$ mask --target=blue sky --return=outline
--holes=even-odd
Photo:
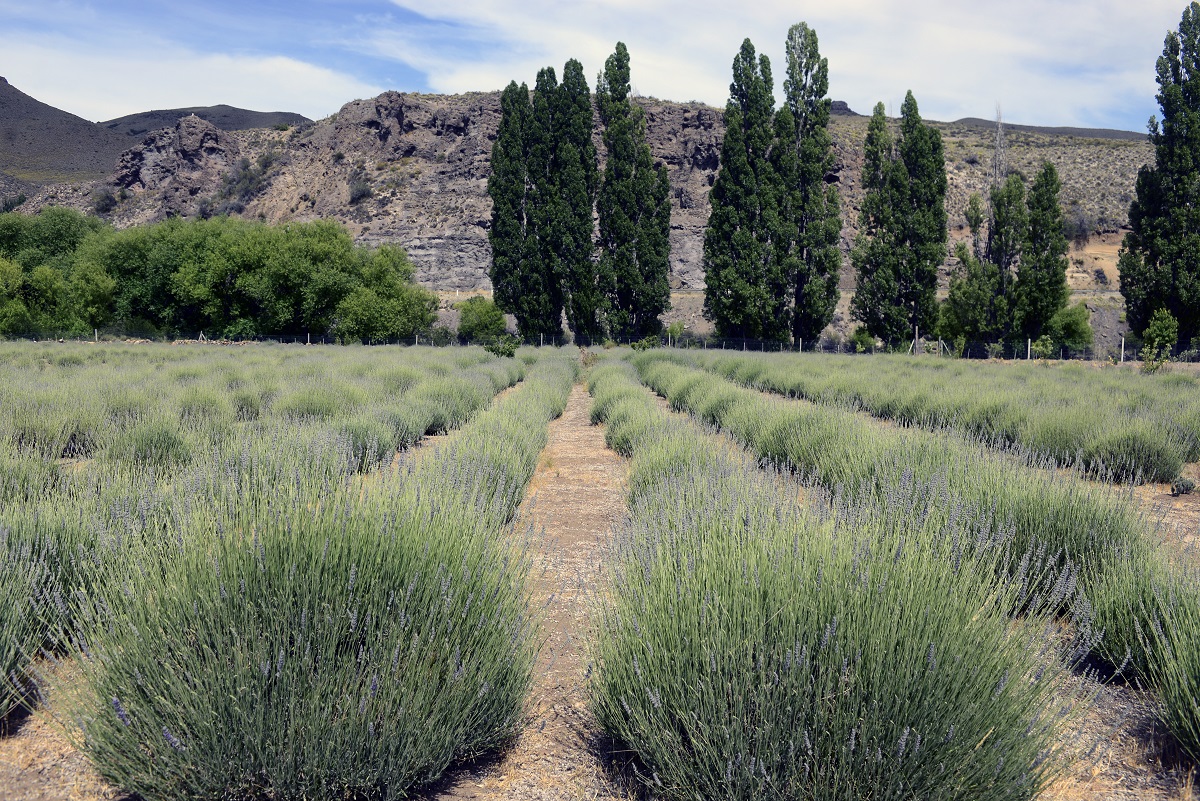
[[[1184,4],[1178,0],[1018,0],[974,7],[952,0],[843,0],[837,2],[622,0],[577,3],[570,0],[281,0],[190,3],[66,0],[0,1],[0,74],[27,94],[88,119],[101,120],[148,109],[224,103],[261,110],[290,110],[316,118],[335,113],[344,102],[386,90],[451,92],[500,90],[510,79],[532,83],[538,68],[578,58],[593,77],[618,39],[630,47],[635,89],[648,96],[723,105],[727,96],[731,60],[746,36],[774,62],[777,96],[783,79],[783,44],[789,24],[803,20],[815,28],[830,64],[831,96],[866,114],[878,100],[897,111],[906,90],[912,89],[926,118],[992,117],[998,104],[1009,122],[1143,130],[1155,107],[1154,65],[1167,30],[1177,26]]]

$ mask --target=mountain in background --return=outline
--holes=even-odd
[[[314,122],[244,112],[219,119],[230,126],[260,121],[267,127],[225,129],[200,115],[169,119],[189,108],[138,115],[98,125],[51,108],[3,84],[0,107],[0,170],[24,177],[29,196],[22,212],[59,204],[98,214],[119,228],[164,219],[228,214],[272,222],[336,219],[360,242],[397,244],[409,251],[420,283],[444,293],[489,291],[491,202],[487,192],[491,151],[500,121],[499,92],[448,95],[390,92],[345,104],[336,115]],[[1102,130],[1006,125],[1007,168],[1032,178],[1044,160],[1055,163],[1064,182],[1061,200],[1072,227],[1092,233],[1087,246],[1072,253],[1068,278],[1077,300],[1086,300],[1094,313],[1113,317],[1106,329],[1117,330],[1121,300],[1117,286],[1117,252],[1139,168],[1154,159],[1146,134]],[[703,235],[724,132],[723,111],[698,103],[678,103],[643,97],[635,100],[645,113],[648,143],[655,158],[666,167],[671,185],[671,282],[674,308],[666,321],[681,320],[693,330],[706,329],[699,310],[704,287]],[[953,242],[969,237],[963,215],[969,196],[989,188],[996,123],[975,119],[932,123],[943,135],[949,189],[946,201]],[[857,234],[864,138],[869,120],[838,101],[830,127],[837,163],[825,180],[839,188],[843,224],[841,249],[847,255]],[[855,278],[847,256],[843,264],[837,330],[846,333]],[[5,130],[19,131],[24,149],[10,152],[2,137]],[[160,122],[165,125],[133,137],[124,132]],[[942,288],[956,264],[951,257],[942,268]],[[11,196],[4,174],[0,171],[0,195]],[[593,135],[599,153],[604,154],[598,126]]]
[[[157,110],[128,115],[96,124],[102,127],[132,137],[141,137],[150,132],[164,128],[173,127],[180,118],[195,115],[226,131],[233,131],[280,126],[288,126],[312,122],[309,118],[293,112],[266,112],[252,111],[221,104],[215,106]]]
[[[10,179],[6,183],[16,186],[27,187],[53,183],[100,179],[111,172],[119,155],[131,146],[129,137],[43,103],[25,94],[0,77],[0,172]]]

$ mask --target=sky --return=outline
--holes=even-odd
[[[633,89],[642,95],[723,106],[728,96],[731,63],[745,37],[772,61],[777,99],[785,76],[784,43],[789,25],[803,20],[817,31],[822,55],[829,60],[830,96],[867,115],[878,101],[896,115],[906,91],[912,90],[924,118],[947,121],[969,116],[993,119],[998,108],[1009,123],[1145,130],[1148,118],[1156,113],[1154,69],[1167,31],[1177,27],[1185,5],[1179,0],[1017,0],[985,5],[947,0],[843,0],[836,3],[769,0],[608,0],[601,2],[559,0],[208,0],[204,3],[122,0],[0,0],[0,76],[37,99],[95,122],[145,110],[223,104],[265,111],[294,111],[316,119],[335,113],[344,103],[388,90],[447,93],[500,90],[511,80],[533,84],[538,69],[578,58],[592,81],[619,40],[630,48]]]

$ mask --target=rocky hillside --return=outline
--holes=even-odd
[[[57,203],[90,210],[98,193],[112,195],[116,203],[106,216],[121,227],[175,215],[186,217],[223,212],[274,222],[331,218],[342,220],[360,241],[399,243],[411,253],[423,282],[439,291],[487,290],[489,200],[486,191],[490,152],[500,118],[498,92],[449,96],[387,92],[375,98],[348,103],[333,117],[283,130],[266,129],[227,131],[193,115],[147,136],[123,156],[105,180],[47,187],[26,205],[31,210]],[[1138,167],[1153,157],[1145,138],[1134,134],[1012,127],[1008,134],[1008,164],[1030,177],[1044,158],[1056,162],[1064,181],[1063,201],[1070,212],[1098,231],[1116,231],[1124,222]],[[708,215],[708,193],[716,174],[724,126],[719,108],[642,98],[652,151],[668,167],[672,188],[672,287],[681,292],[702,290],[701,235]],[[950,215],[955,235],[964,236],[962,215],[969,194],[988,185],[994,130],[989,124],[968,120],[938,124],[946,141]],[[829,178],[842,191],[845,248],[853,241],[861,192],[860,173],[867,119],[840,105],[832,125],[839,163]],[[1091,281],[1097,268],[1088,262],[1076,278]],[[842,286],[853,287],[847,262]]]

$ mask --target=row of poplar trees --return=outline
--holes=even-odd
[[[629,52],[620,42],[597,80],[595,103],[602,125],[606,158],[603,173],[599,171],[597,150],[593,143],[594,115],[592,99],[580,61],[567,61],[560,84],[552,67],[540,70],[532,94],[525,84],[510,83],[501,95],[502,117],[493,150],[488,188],[493,204],[489,238],[492,249],[491,277],[496,305],[514,315],[520,336],[527,341],[556,341],[561,337],[563,314],[577,343],[606,338],[639,339],[661,331],[660,315],[669,308],[669,264],[670,188],[665,167],[654,162],[646,140],[644,114],[631,100]]]
[[[839,297],[841,217],[833,173],[835,158],[829,127],[828,63],[819,53],[817,34],[803,22],[790,28],[786,45],[787,68],[782,105],[775,111],[770,61],[746,39],[735,59],[719,173],[710,196],[712,208],[703,243],[706,278],[705,316],[714,323],[719,337],[814,343],[833,317]],[[895,344],[920,327],[933,330],[939,315],[936,294],[938,269],[946,257],[947,225],[945,202],[947,183],[940,133],[922,122],[911,91],[903,104],[899,138],[893,137],[882,104],[876,107],[866,141],[860,233],[851,254],[858,282],[851,310],[872,336]]]
[[[819,54],[817,35],[801,22],[789,29],[784,102],[776,112],[770,61],[765,55],[756,55],[753,43],[745,39],[733,65],[733,79],[725,112],[726,130],[720,157],[720,169],[710,195],[711,212],[704,236],[705,295],[704,314],[715,325],[718,336],[785,341],[789,338],[814,340],[831,320],[838,300],[840,213],[836,189],[825,181],[835,163],[829,128],[828,64]]]

